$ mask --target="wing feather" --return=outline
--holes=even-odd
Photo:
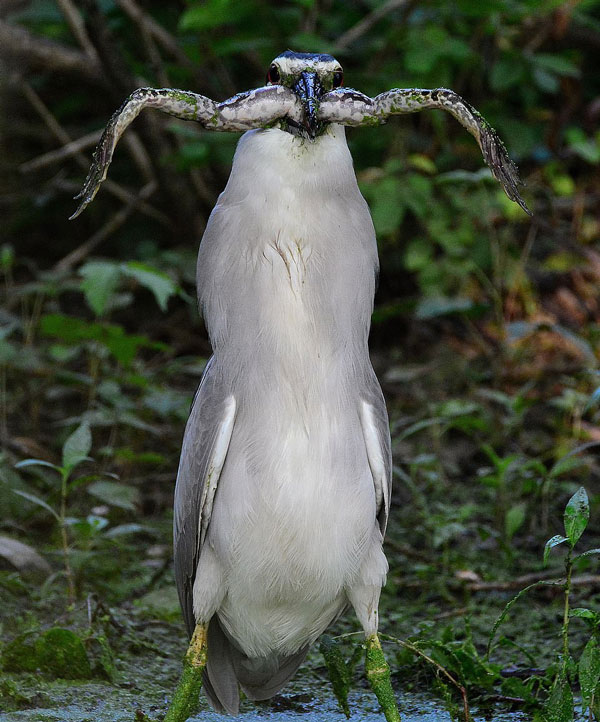
[[[174,498],[174,562],[176,583],[187,631],[191,635],[195,626],[193,607],[193,587],[200,553],[209,525],[220,476],[226,457],[235,421],[236,402],[233,396],[225,391],[212,358],[206,368],[194,400],[184,436]]]
[[[367,454],[375,488],[377,515],[382,534],[385,534],[390,507],[392,483],[392,461],[390,431],[385,401],[377,380],[374,376],[369,385],[368,393],[362,398],[359,412]]]

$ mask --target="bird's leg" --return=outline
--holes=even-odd
[[[193,634],[187,651],[184,658],[182,674],[169,708],[163,722],[184,722],[197,711],[199,696],[202,684],[202,673],[207,663],[207,625],[197,624]]]
[[[391,683],[391,675],[389,666],[384,656],[377,632],[366,637],[365,668],[367,679],[379,702],[387,722],[402,722]]]
[[[366,677],[379,702],[387,722],[402,722],[392,686],[390,669],[384,656],[377,632],[378,626],[378,607],[380,592],[380,586],[362,585],[346,591],[349,599],[364,630],[366,643],[365,668]]]
[[[328,93],[321,98],[319,116],[320,122],[331,122],[354,126],[376,125],[385,122],[390,116],[417,112],[428,109],[440,109],[449,112],[477,141],[485,161],[509,198],[519,204],[526,213],[531,214],[517,187],[522,184],[516,165],[512,162],[502,141],[492,127],[475,108],[453,91],[443,88],[433,89],[393,89],[371,98],[355,90],[348,88],[339,88]]]

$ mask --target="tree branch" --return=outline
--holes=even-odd
[[[334,45],[333,52],[338,52],[344,50],[353,43],[360,37],[368,32],[373,25],[390,13],[408,4],[409,0],[389,0],[380,6],[367,15],[347,31],[340,36]]]
[[[85,28],[85,24],[82,17],[77,8],[71,0],[56,0],[56,1],[70,28],[75,38],[85,53],[94,63],[99,64],[99,59],[96,51],[90,40]]]
[[[22,27],[0,20],[0,55],[8,60],[17,60],[20,66],[25,63],[36,68],[48,71],[73,73],[84,77],[97,83],[104,83],[100,66],[83,53],[31,33]]]

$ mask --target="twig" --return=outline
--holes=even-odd
[[[507,591],[521,588],[524,583],[521,579],[516,579],[508,582],[474,582],[466,585],[467,589],[471,591]],[[582,575],[571,578],[571,587],[576,586],[593,586],[600,585],[600,575],[589,575]],[[554,580],[557,585],[564,585],[566,580],[563,578]],[[538,575],[535,579],[541,580],[545,577]]]
[[[390,635],[380,634],[381,638],[389,640],[394,642],[416,654],[432,665],[449,680],[452,685],[456,687],[462,696],[465,720],[467,722],[472,720],[470,713],[467,694],[465,687],[458,682],[444,667],[425,653],[412,643],[401,640]]]
[[[389,548],[407,557],[431,563],[431,556],[425,552],[415,548],[407,544],[401,543],[390,537],[385,538],[385,545]]]
[[[57,150],[50,151],[20,165],[19,168],[20,172],[25,173],[40,169],[57,162],[60,162],[69,157],[97,143],[101,135],[101,131],[94,131],[74,140],[70,141]]]
[[[104,83],[100,66],[83,53],[43,37],[35,35],[17,25],[12,25],[0,19],[0,56],[13,57],[31,63],[47,72],[73,72],[97,83]]]
[[[161,86],[164,87],[169,87],[170,83],[164,67],[163,62],[149,27],[148,17],[146,13],[141,12],[135,16],[130,16],[134,23],[138,26],[140,34],[142,38],[148,59]]]
[[[128,95],[139,85],[138,80],[129,70],[119,44],[114,38],[106,18],[99,7],[98,0],[79,0],[86,12],[86,27],[96,47],[104,69],[109,79],[113,96],[121,103],[124,95]],[[197,198],[187,182],[170,165],[153,162],[162,193],[169,199],[172,209],[172,221],[178,224],[181,230],[192,225],[192,220],[199,217]],[[139,128],[144,143],[153,150],[153,159],[165,157],[173,152],[173,144],[164,135],[164,121],[150,114],[142,119]]]
[[[123,139],[131,156],[138,167],[145,181],[149,182],[156,179],[150,156],[136,131],[130,130]]]
[[[87,33],[83,19],[78,10],[71,0],[56,0],[56,1],[68,24],[74,36],[90,60],[99,65],[99,58],[95,48],[91,42]]]
[[[433,620],[439,620],[446,619],[458,616],[466,616],[470,610],[466,607],[462,607],[456,609],[450,610],[437,614],[433,616]]]
[[[20,86],[25,96],[50,130],[63,145],[67,145],[72,142],[71,137],[56,120],[35,90],[24,79],[20,77]],[[140,198],[113,181],[106,181],[105,188],[113,195],[126,203],[135,203],[136,209],[160,222],[164,225],[169,225],[169,219],[151,206],[145,203],[140,203]],[[89,161],[81,152],[75,152],[73,156],[76,162],[87,172]]]
[[[95,233],[85,242],[61,259],[54,267],[54,271],[67,271],[86,257],[109,236],[117,230],[127,219],[136,208],[139,201],[149,198],[156,190],[158,186],[157,181],[151,181],[141,189],[138,196],[134,198],[123,207]]]
[[[144,25],[150,33],[164,49],[171,53],[180,64],[197,71],[197,67],[193,63],[180,48],[175,38],[150,16],[141,9],[134,0],[116,0],[119,6],[134,22]]]
[[[338,52],[345,49],[352,44],[361,36],[369,31],[373,25],[390,13],[408,4],[409,0],[389,0],[380,6],[367,15],[347,31],[340,36],[334,45],[333,51]]]

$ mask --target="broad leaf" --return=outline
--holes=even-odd
[[[576,559],[580,559],[586,557],[600,555],[600,548],[594,548],[586,551],[574,557],[574,561]]]
[[[145,264],[137,262],[129,262],[121,266],[122,272],[138,281],[142,285],[150,290],[154,295],[158,305],[162,311],[166,310],[168,301],[170,297],[176,294],[177,288],[173,281],[164,273]]]
[[[489,634],[486,652],[486,660],[489,660],[489,656],[492,648],[492,644],[496,633],[498,629],[505,620],[512,606],[525,594],[530,590],[540,586],[562,586],[560,582],[543,580],[539,580],[519,591],[505,606],[501,613],[496,620]]]
[[[587,493],[584,487],[580,487],[578,491],[573,495],[567,504],[564,514],[564,523],[566,535],[572,548],[575,545],[581,536],[588,523],[589,517],[589,505]]]
[[[595,621],[598,619],[598,614],[591,610],[586,608],[575,608],[570,610],[570,616],[573,617]]]
[[[47,503],[43,500],[36,496],[27,492],[15,489],[12,489],[13,493],[14,493],[43,508],[52,514],[57,521],[60,521],[60,518],[56,511]]]
[[[600,680],[600,649],[598,641],[594,635],[590,639],[582,652],[578,667],[579,680],[584,707],[589,707],[595,690]]]
[[[527,507],[526,503],[519,503],[508,510],[505,517],[505,531],[506,537],[510,540],[522,525],[526,518],[526,513]]]
[[[15,468],[21,469],[33,466],[40,466],[50,468],[56,471],[60,471],[60,467],[44,460],[31,458],[29,459],[23,460],[15,464]]]
[[[88,459],[92,444],[91,431],[88,422],[83,422],[67,439],[64,444],[62,449],[63,467],[69,471],[83,461]]]
[[[107,504],[132,511],[135,511],[136,507],[140,501],[139,491],[134,487],[128,486],[124,484],[106,481],[97,481],[89,486],[87,490],[90,494],[99,499]]]
[[[99,261],[87,262],[79,271],[84,278],[81,284],[81,288],[84,293],[87,303],[97,316],[101,316],[105,311],[110,300],[116,291],[121,273],[119,266],[113,262]]]
[[[572,691],[566,678],[560,677],[556,682],[543,708],[543,716],[544,722],[573,722],[574,716],[574,705]]]
[[[556,535],[547,541],[544,550],[543,559],[544,565],[547,563],[548,557],[551,549],[556,546],[568,541],[570,541],[567,538],[561,535]]]
[[[114,538],[131,534],[138,533],[142,531],[148,532],[152,532],[151,528],[135,523],[125,524],[119,525],[108,530],[104,535],[105,538]]]

